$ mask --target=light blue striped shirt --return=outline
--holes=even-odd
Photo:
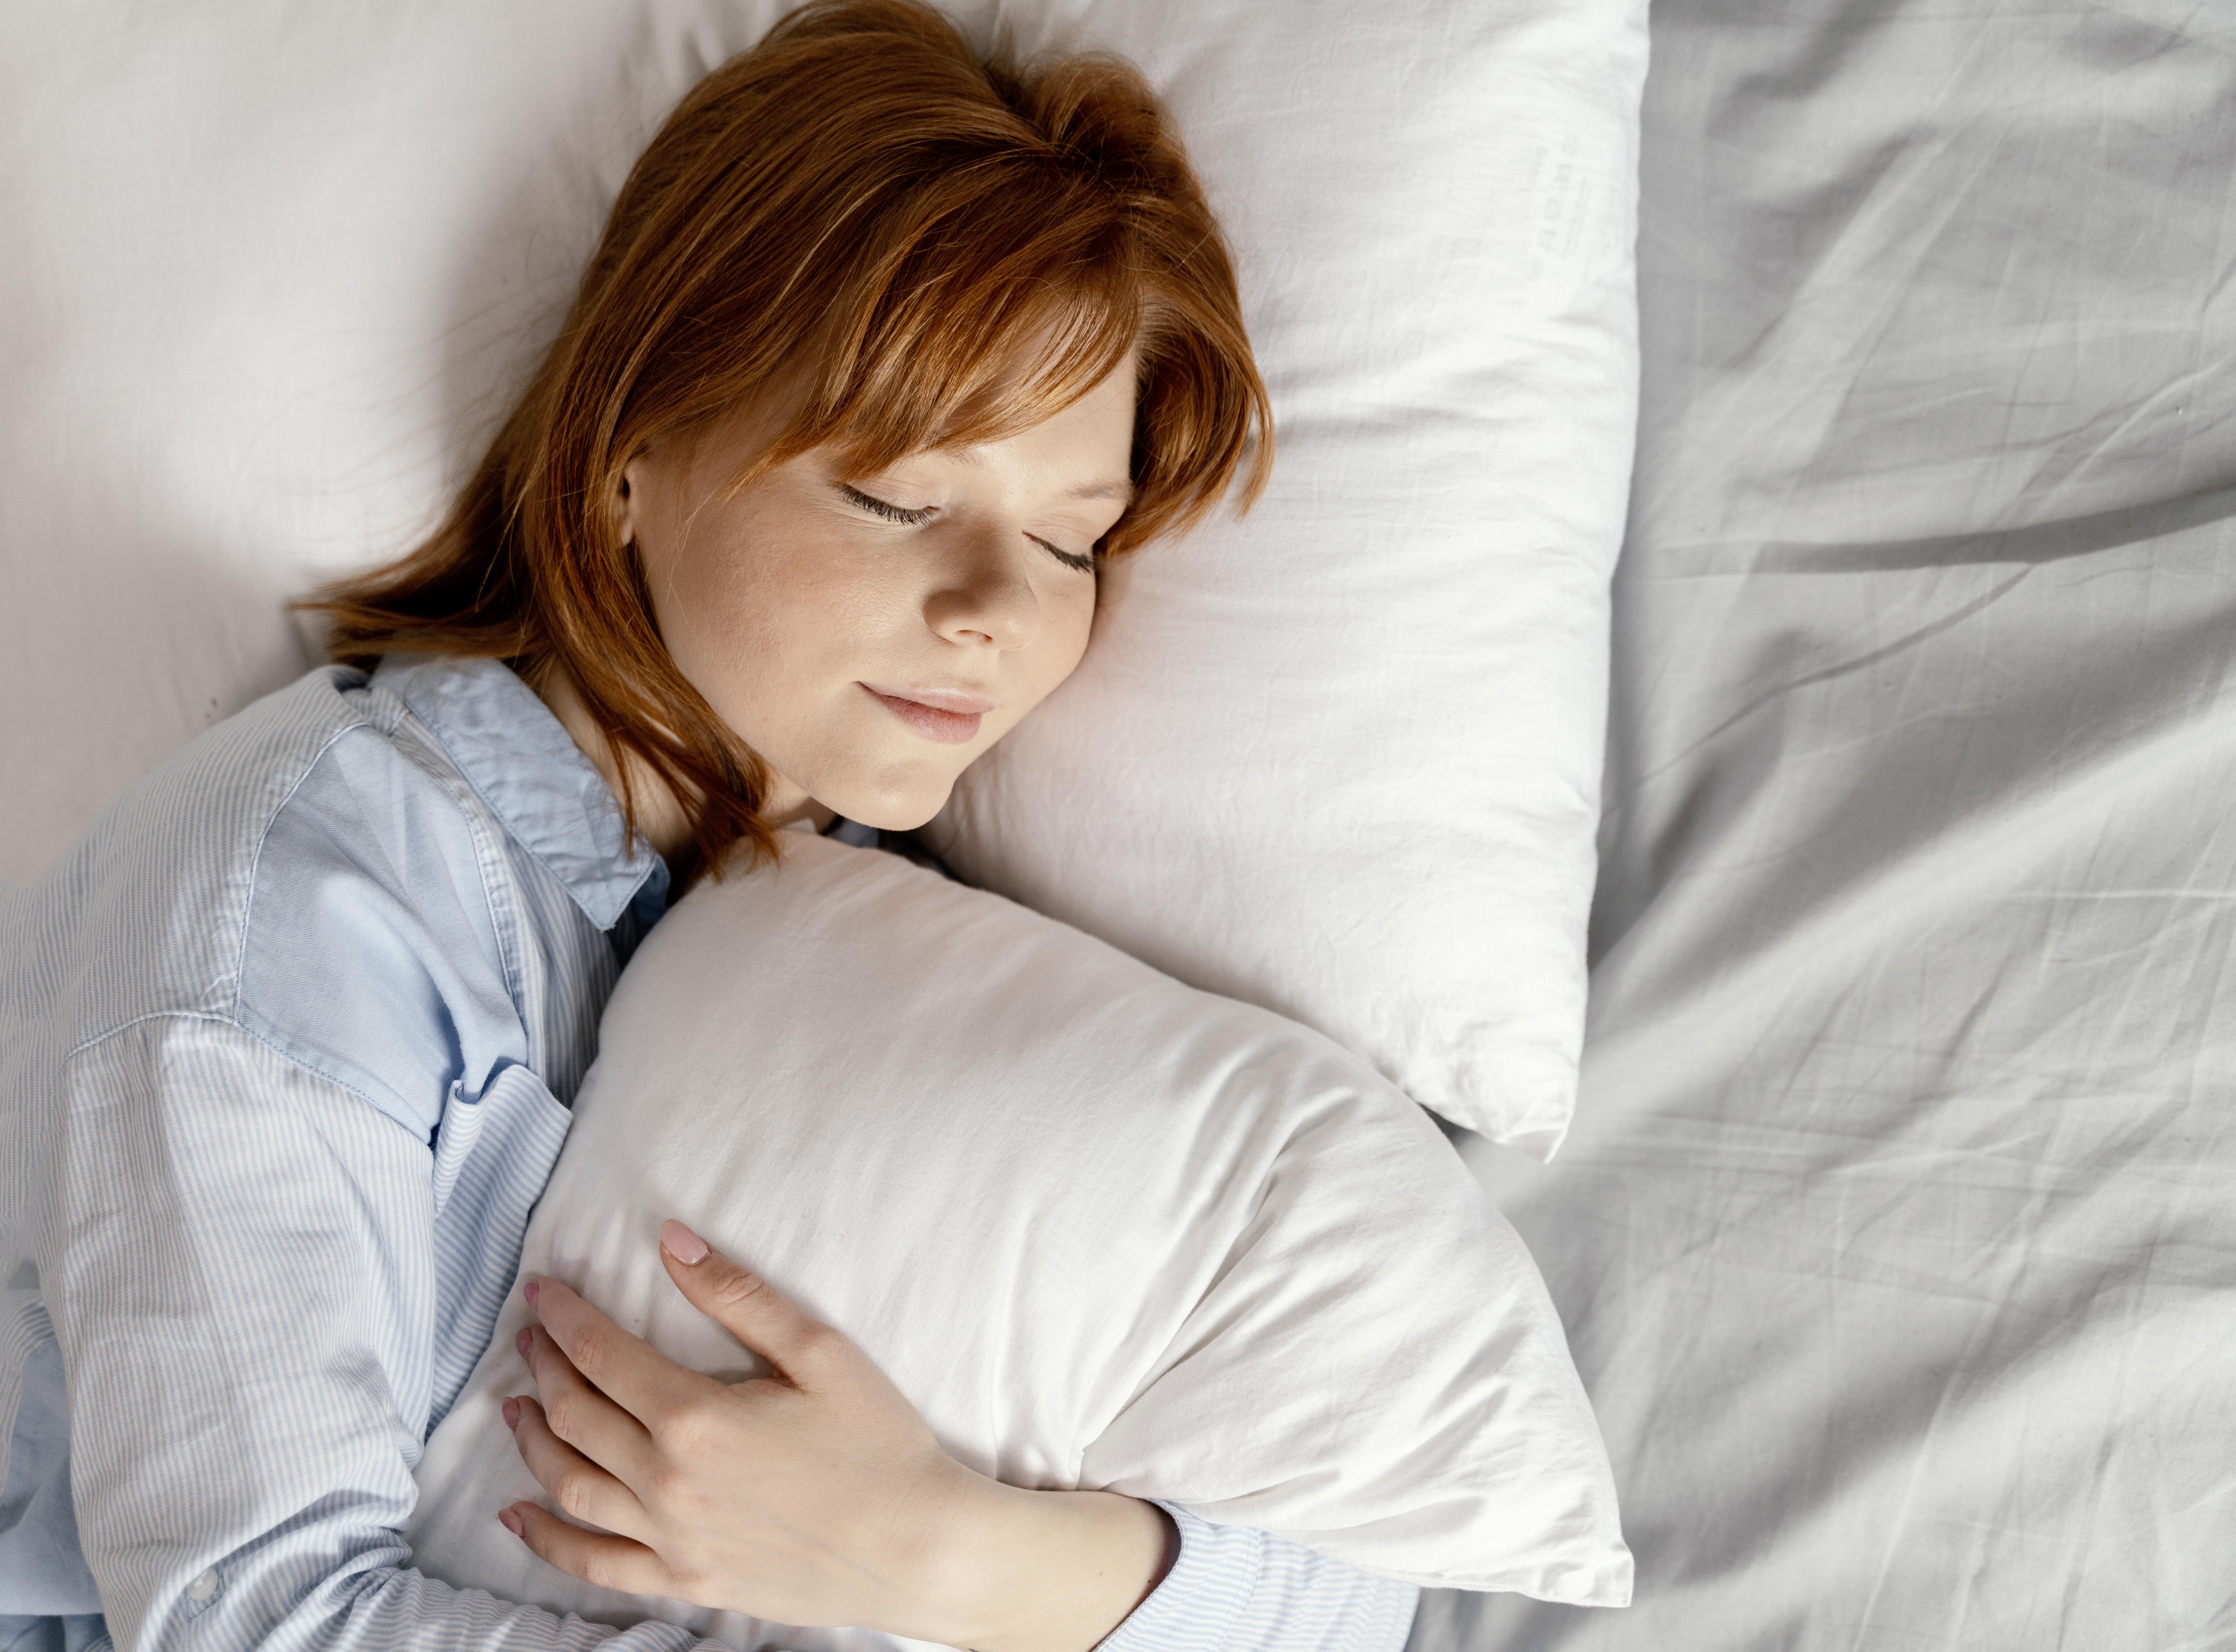
[[[668,893],[665,864],[625,833],[611,792],[539,699],[497,661],[393,658],[373,675],[325,667],[209,731],[135,788],[43,882],[0,907],[0,1647],[257,1648],[673,1648],[707,1643],[662,1623],[620,1631],[450,1589],[413,1570],[403,1539],[419,1453],[480,1354],[516,1269],[525,1219],[555,1161],[614,979]],[[1294,1544],[1163,1503],[1182,1540],[1169,1575],[1099,1649],[1402,1647],[1419,1590],[1345,1569]]]

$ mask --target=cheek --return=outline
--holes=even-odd
[[[756,700],[789,680],[828,649],[836,619],[855,603],[845,586],[844,560],[803,544],[798,527],[746,510],[700,523],[653,592],[662,635],[680,668],[720,709],[736,710],[741,689]]]
[[[814,517],[794,519],[779,508],[727,511],[719,523],[702,520],[654,594],[663,636],[677,667],[727,725],[781,773],[818,796],[855,763],[863,738],[883,732],[853,680],[896,654],[890,638],[923,626],[914,594],[897,587],[888,566]]]
[[[1085,593],[1058,610],[1058,622],[1055,627],[1063,662],[1059,681],[1078,665],[1088,645],[1097,609],[1097,581],[1087,580]]]
[[[696,681],[700,672],[718,661],[736,661],[758,651],[750,645],[760,641],[760,621],[772,607],[769,570],[746,542],[717,543],[710,539],[690,545],[671,567],[664,584],[654,587],[655,606],[663,637],[680,667]]]
[[[1089,643],[1095,610],[1095,600],[1092,585],[1082,596],[1067,593],[1043,604],[1042,632],[1033,648],[1029,675],[1034,705],[1056,688],[1076,669]]]

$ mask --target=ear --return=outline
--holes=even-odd
[[[624,466],[615,490],[615,498],[610,502],[622,544],[633,543],[636,536],[638,504],[644,494],[644,460],[641,453]]]

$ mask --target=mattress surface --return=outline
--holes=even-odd
[[[1575,1134],[1549,1168],[1463,1144],[1544,1267],[1607,1435],[1639,1570],[1634,1606],[1601,1614],[1450,1591],[1425,1596],[1411,1645],[1485,1652],[2164,1651],[2236,1646],[2236,1023],[2225,977],[2236,931],[2236,12],[2186,5],[2016,8],[1991,0],[1799,7],[1672,0],[1656,6],[1644,138],[1641,262],[1645,408],[1628,543],[1617,581],[1615,697],[1588,1053]]]

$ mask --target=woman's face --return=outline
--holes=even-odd
[[[1073,670],[1085,650],[1095,608],[1096,576],[1087,557],[1127,506],[1135,398],[1132,356],[1090,394],[1038,426],[976,448],[919,452],[872,475],[846,475],[826,448],[777,465],[727,500],[720,492],[769,438],[766,429],[743,420],[686,448],[655,443],[626,467],[625,524],[641,556],[661,634],[678,668],[715,711],[774,771],[767,813],[779,820],[810,800],[862,824],[895,830],[920,826],[940,809],[961,771],[1002,737]]]

